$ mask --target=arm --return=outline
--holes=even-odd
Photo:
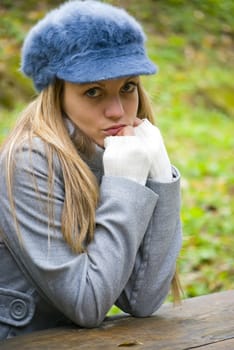
[[[116,304],[127,312],[142,316],[148,315],[155,311],[162,303],[167,296],[175,269],[175,262],[181,246],[180,204],[180,177],[178,172],[174,168],[172,173],[172,169],[168,155],[159,129],[152,125],[147,119],[135,128],[135,133],[148,150],[151,161],[150,176],[146,185],[157,194],[159,198],[151,220],[137,255],[136,261],[133,273],[124,291]]]
[[[47,189],[48,172],[46,159],[40,140],[31,155],[27,148],[17,155],[14,177],[14,185],[13,190],[18,220],[22,238],[23,247],[21,247],[15,231],[14,223],[12,219],[10,206],[5,188],[4,176],[1,176],[0,196],[1,200],[1,210],[0,227],[3,231],[10,246],[17,254],[20,262],[34,284],[45,296],[48,300],[76,324],[87,327],[96,326],[102,321],[108,311],[120,294],[129,279],[133,269],[136,255],[157,202],[157,195],[149,189],[133,181],[122,178],[107,176],[103,178],[100,188],[100,203],[96,212],[96,228],[94,241],[88,246],[87,252],[79,255],[73,253],[64,241],[61,231],[61,214],[63,205],[64,187],[60,167],[58,161],[55,167],[54,191],[52,197],[48,198]],[[47,204],[48,200],[54,205],[55,228],[48,228]],[[35,189],[35,180],[37,184],[37,193]]]
[[[142,243],[139,249],[134,269],[132,274],[123,292],[116,303],[123,310],[136,316],[146,316],[151,314],[160,307],[168,294],[170,286],[175,270],[175,265],[177,257],[181,247],[181,243],[180,206],[180,178],[178,172],[174,169],[174,180],[167,184],[149,180],[146,185],[158,195],[158,200]]]

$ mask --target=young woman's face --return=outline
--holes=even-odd
[[[64,82],[63,105],[64,111],[67,115],[74,123],[77,126],[99,146],[103,147],[105,137],[110,136],[114,136],[121,132],[122,129],[127,126],[133,126],[137,116],[138,104],[139,100],[138,93],[138,89],[139,77],[128,77],[114,80],[108,80],[85,84],[76,84],[68,82]]]

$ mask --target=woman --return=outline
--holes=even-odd
[[[134,316],[143,317],[151,314],[164,302],[173,279],[176,290],[175,269],[176,261],[181,245],[179,173],[171,165],[159,129],[153,126],[153,117],[149,102],[140,82],[140,75],[155,74],[155,67],[146,55],[144,47],[145,38],[141,26],[123,10],[110,5],[93,1],[71,1],[52,11],[32,29],[26,38],[22,53],[22,71],[32,79],[39,93],[37,98],[27,107],[1,149],[0,208],[1,255],[0,282],[1,313],[0,318],[0,339],[7,338],[41,329],[46,329],[72,322],[79,326],[94,327],[99,325],[113,304]]]

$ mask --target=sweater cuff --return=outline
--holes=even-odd
[[[150,167],[150,160],[147,153],[143,148],[140,140],[135,136],[108,136],[104,141],[105,150],[103,158],[104,174],[108,176],[112,176],[123,177],[137,182],[142,185],[145,185],[148,175]]]

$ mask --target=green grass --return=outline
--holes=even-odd
[[[162,0],[135,1],[131,0],[113,0],[112,3],[122,5],[143,22],[148,36],[147,46],[150,56],[159,67],[159,73],[151,77],[143,78],[144,84],[149,92],[154,106],[156,122],[162,131],[172,163],[180,170],[182,190],[182,217],[184,236],[183,246],[179,260],[179,268],[185,296],[195,296],[234,288],[234,165],[233,160],[234,140],[233,136],[234,100],[233,30],[234,6],[232,0],[208,0],[204,1]],[[0,112],[0,142],[5,138],[19,111],[33,95],[32,87],[17,71],[19,63],[19,50],[25,31],[37,19],[41,17],[48,6],[45,0],[39,7],[38,2],[29,2],[27,12],[25,2],[19,1],[17,7],[11,6],[10,2],[5,0],[0,7],[0,11],[5,14],[3,29],[8,27],[12,23],[10,31],[3,33],[0,43],[4,43],[0,52],[1,63],[0,68],[0,75],[5,77],[5,85],[1,82],[0,100],[2,105]]]

